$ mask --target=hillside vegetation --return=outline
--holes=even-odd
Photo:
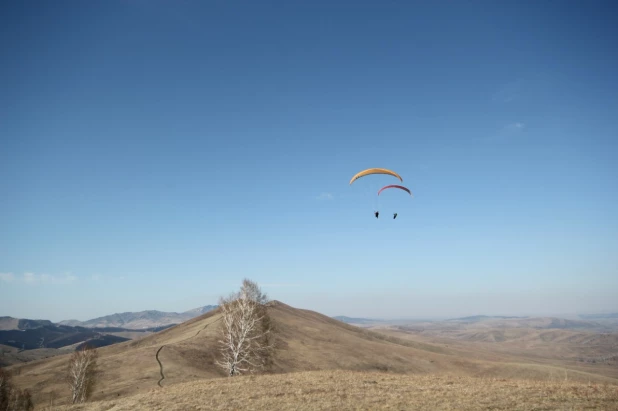
[[[352,404],[361,393],[380,393],[385,404],[395,405],[421,395],[429,402],[432,395],[444,392],[446,404],[463,394],[493,398],[504,407],[514,403],[499,398],[499,392],[492,394],[479,381],[498,379],[528,380],[515,388],[507,381],[496,381],[495,389],[513,388],[513,399],[531,396],[543,404],[545,391],[536,391],[534,380],[544,383],[566,379],[577,387],[574,396],[599,395],[598,404],[603,404],[613,390],[609,388],[601,394],[582,390],[587,383],[597,387],[607,384],[614,386],[618,383],[615,372],[604,373],[591,366],[568,366],[489,352],[484,349],[475,350],[471,347],[406,339],[349,325],[315,312],[291,307],[276,301],[267,306],[276,335],[277,348],[269,374],[287,374],[238,379],[223,378],[225,373],[216,366],[219,310],[212,311],[179,325],[134,341],[128,341],[99,349],[99,382],[92,397],[93,401],[114,401],[139,394],[137,402],[159,399],[165,406],[145,409],[188,409],[181,405],[169,408],[175,401],[192,409],[192,404],[180,402],[184,395],[208,396],[200,400],[203,409],[216,409],[219,405],[206,406],[214,393],[220,404],[233,404],[236,400],[232,389],[225,389],[226,384],[256,384],[254,393],[246,396],[256,408],[267,408],[280,403],[291,408],[293,401],[314,401],[318,404],[323,394],[325,409],[338,403]],[[30,389],[36,404],[46,404],[52,396],[56,404],[67,404],[68,389],[63,382],[67,355],[10,367],[16,385]],[[291,374],[302,371],[328,371],[332,373],[300,373],[296,383]],[[406,391],[419,384],[427,387],[420,394]],[[258,393],[263,389],[279,398],[279,402]],[[280,392],[289,377],[294,385]],[[474,408],[476,399],[470,397],[467,407]],[[381,377],[355,377],[378,372]],[[560,391],[560,398],[567,400],[568,391]],[[456,381],[461,381],[456,392],[451,392]],[[152,392],[159,383],[165,390]],[[363,383],[364,378],[378,383]],[[363,407],[369,407],[374,403],[368,402]]]
[[[179,384],[126,398],[68,407],[59,407],[55,410],[88,411],[175,410],[236,410],[240,409],[263,410],[397,410],[408,409],[431,410],[530,410],[587,409],[618,410],[618,387],[610,385],[584,384],[564,382],[542,382],[443,375],[397,375],[375,372],[318,371],[279,375],[245,376],[232,378],[203,380]]]

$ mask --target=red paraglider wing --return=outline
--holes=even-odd
[[[412,195],[411,191],[407,188],[403,186],[397,185],[388,185],[383,187],[378,191],[378,195],[380,195],[381,192],[386,189],[393,188],[397,188],[405,191]]]

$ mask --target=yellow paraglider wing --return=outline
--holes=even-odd
[[[358,174],[354,175],[350,181],[350,185],[356,180],[367,175],[374,174],[386,174],[391,175],[397,178],[401,181],[403,182],[403,181],[400,175],[393,171],[387,169],[379,168],[372,168],[359,172]]]

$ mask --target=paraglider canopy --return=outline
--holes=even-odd
[[[403,190],[407,192],[411,195],[412,195],[411,191],[407,188],[403,186],[397,185],[389,185],[382,187],[378,192],[378,196],[384,190],[392,188],[395,188]]]
[[[401,181],[403,181],[400,175],[395,172],[391,170],[380,168],[369,168],[371,169],[364,170],[360,172],[353,176],[349,183],[350,185],[356,180],[367,175],[374,174],[386,174],[391,175],[397,178]]]

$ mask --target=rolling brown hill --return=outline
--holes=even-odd
[[[545,364],[563,372],[571,370],[600,375],[618,379],[618,333],[601,333],[589,331],[578,331],[558,329],[500,328],[481,329],[477,328],[451,330],[447,324],[442,330],[436,327],[428,329],[412,325],[410,326],[383,326],[370,328],[373,330],[388,335],[419,343],[447,346],[452,350],[458,352],[461,357],[471,359],[479,359],[527,364]]]
[[[477,328],[527,328],[550,329],[560,329],[610,331],[610,328],[597,322],[589,320],[578,320],[550,317],[513,317],[495,317],[475,316],[445,321],[443,322],[465,327],[470,326]],[[440,327],[440,322],[437,323]]]
[[[400,375],[375,371],[369,372],[339,371],[310,371],[276,375],[242,376],[231,379],[209,379],[177,384],[124,398],[70,406],[61,406],[53,409],[70,411],[197,410],[352,410],[477,410],[481,409],[504,410],[558,410],[585,409],[618,410],[618,390],[615,386],[569,382],[545,382],[443,375]]]
[[[563,378],[564,369],[550,365],[517,361],[512,357],[506,358],[490,353],[471,355],[469,351],[451,348],[444,345],[406,340],[349,325],[312,311],[297,309],[276,301],[269,304],[269,310],[277,336],[277,349],[271,373],[326,370],[373,371],[401,374],[471,376],[509,378],[529,378],[547,381],[558,375]],[[193,381],[197,379],[223,377],[224,373],[213,364],[217,351],[216,341],[219,311],[215,310],[179,325],[134,341],[130,341],[99,349],[100,381],[93,396],[93,401],[108,400],[151,391],[160,382],[163,387],[173,384]],[[62,380],[68,359],[66,355],[11,367],[15,384],[22,388],[30,388],[36,404],[45,405],[52,396],[55,404],[66,403],[70,394]],[[618,384],[618,379],[589,372],[584,369],[570,369],[568,373],[569,380]],[[158,360],[162,365],[164,377],[162,381]]]

